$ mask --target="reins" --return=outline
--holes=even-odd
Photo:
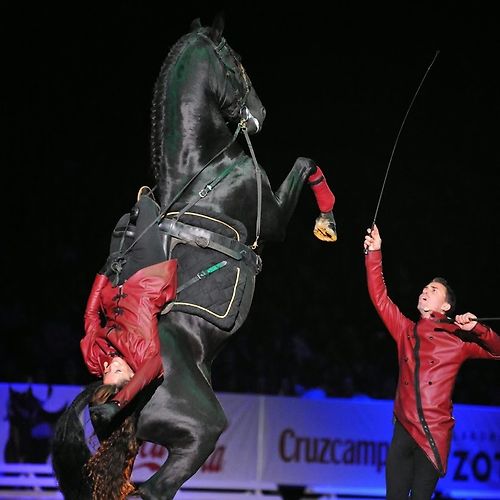
[[[262,208],[262,178],[260,169],[256,159],[254,151],[245,125],[242,129],[246,139],[252,158],[254,166],[256,178],[257,186],[257,210],[255,240],[251,247],[254,251],[257,248],[260,235],[261,220]]]
[[[250,247],[253,251],[257,248],[260,235],[262,210],[262,176],[246,126],[246,119],[242,119],[238,124],[237,128],[230,143],[207,163],[184,187],[176,196],[169,207],[173,206],[174,202],[177,201],[186,188],[205,168],[228,148],[236,139],[240,131],[244,133],[251,155],[256,177],[257,189],[257,207],[255,239],[254,243]],[[198,193],[198,197],[194,199],[175,215],[173,219],[178,220],[200,200],[204,198],[224,179],[231,173],[238,164],[238,162],[234,162],[214,179],[206,184]],[[162,211],[153,223],[157,222],[163,218],[168,211],[168,208]]]
[[[169,206],[164,209],[160,214],[158,220],[164,217],[168,211],[175,203],[193,182],[212,162],[226,151],[235,141],[241,129],[240,122],[237,127],[230,142],[207,162],[184,186],[177,194],[172,201]],[[234,164],[228,168],[217,177],[205,185],[198,193],[198,197],[189,203],[177,214],[176,219],[178,219],[187,211],[201,199],[207,196],[222,179],[225,178],[236,165]]]

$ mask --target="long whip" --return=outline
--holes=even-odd
[[[424,82],[440,51],[437,50],[433,58],[421,80],[416,91],[413,96],[404,117],[396,137],[385,174],[381,190],[379,196],[372,224],[372,229],[374,227],[378,213],[381,201],[389,171],[400,136],[404,126],[413,104]]]

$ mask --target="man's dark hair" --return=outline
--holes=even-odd
[[[446,298],[445,296],[446,301],[450,304],[450,309],[447,313],[452,313],[455,307],[456,303],[456,297],[455,293],[445,278],[441,277],[436,277],[431,280],[435,282],[442,284],[445,288],[446,292]]]

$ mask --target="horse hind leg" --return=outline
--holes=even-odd
[[[160,322],[160,337],[165,369],[163,382],[141,412],[138,423],[137,437],[142,440],[152,442],[164,446],[168,451],[167,459],[157,472],[138,488],[138,493],[144,500],[170,500],[190,477],[197,472],[215,448],[218,439],[227,426],[226,416],[210,384],[210,365],[204,358],[209,350],[207,338],[213,339],[220,332],[196,316],[170,311]]]
[[[138,488],[138,493],[141,498],[148,500],[171,500],[186,481],[195,474],[214,450],[219,437],[227,426],[227,419],[218,401],[212,408],[204,408],[205,413],[196,415],[188,415],[182,412],[177,414],[178,426],[175,432],[175,438],[168,447],[168,458],[156,473]],[[175,418],[171,412],[170,417]]]

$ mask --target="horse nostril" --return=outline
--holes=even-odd
[[[262,107],[261,110],[262,116],[264,119],[266,115],[266,111],[265,107]]]

